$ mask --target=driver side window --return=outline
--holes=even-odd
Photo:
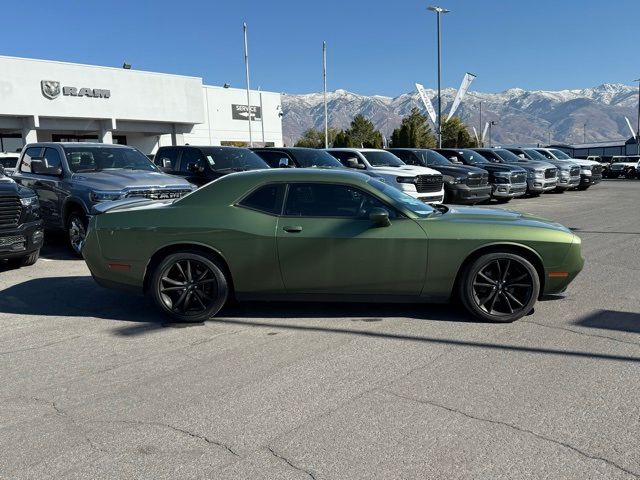
[[[289,184],[284,216],[307,217],[333,217],[366,219],[373,208],[383,208],[389,212],[390,218],[397,218],[396,212],[381,201],[371,195],[351,186],[344,185],[303,183]]]
[[[184,173],[190,173],[194,172],[188,167],[191,165],[199,165],[204,166],[204,162],[202,160],[202,155],[200,151],[194,148],[188,148],[183,150],[181,159],[180,164],[180,171]]]

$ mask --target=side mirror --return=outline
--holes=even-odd
[[[290,167],[290,165],[289,158],[285,157],[283,157],[279,159],[278,166],[280,168],[286,168]]]
[[[167,169],[171,169],[172,165],[171,160],[168,158],[162,158],[161,161],[162,168]]]
[[[369,214],[369,218],[374,225],[381,227],[387,227],[391,225],[389,217],[389,213],[385,208],[376,207],[371,210]]]
[[[6,175],[3,165],[0,164],[0,176],[6,176]]]
[[[345,160],[347,169],[348,168],[359,169],[365,169],[364,165],[360,164],[357,158],[353,157],[354,158],[349,158]]]
[[[62,174],[62,168],[59,166],[49,166],[47,160],[41,157],[31,157],[31,172],[37,174],[45,175],[58,176]]]

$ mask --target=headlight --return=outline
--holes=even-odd
[[[534,176],[534,178],[540,179],[544,178],[545,174],[545,172],[543,171],[535,171]]]
[[[38,205],[38,197],[36,196],[32,196],[30,197],[24,197],[20,198],[20,201],[23,207],[37,207]]]
[[[121,198],[123,194],[122,191],[100,191],[96,190],[91,192],[90,197],[93,202],[109,201],[113,200],[117,200]]]
[[[450,184],[461,184],[465,183],[466,179],[466,177],[447,177],[446,181]]]
[[[581,170],[581,174],[588,176],[591,176],[592,174],[591,169],[589,168],[582,168]]]
[[[397,183],[408,183],[415,184],[415,177],[397,177],[396,179]]]

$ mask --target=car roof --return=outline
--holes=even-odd
[[[106,148],[104,147],[113,148],[127,148],[131,149],[135,147],[127,145],[117,144],[102,143],[96,142],[36,142],[25,145],[25,147],[43,147],[55,145],[59,145],[63,147],[91,147]]]

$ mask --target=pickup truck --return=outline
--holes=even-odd
[[[154,162],[159,169],[165,173],[184,178],[191,183],[199,187],[204,185],[222,176],[236,172],[270,168],[258,155],[248,149],[228,146],[197,146],[185,145],[183,146],[160,147],[154,157]]]
[[[558,149],[550,148],[535,148],[535,150],[550,160],[557,160],[569,163],[574,163],[580,165],[580,183],[577,189],[583,191],[587,189],[591,186],[600,183],[602,179],[602,175],[603,167],[599,162],[595,161],[573,158],[568,155],[564,152]]]
[[[100,202],[109,201],[132,197],[142,197],[155,200],[178,198],[193,191],[195,187],[185,180],[162,173],[142,152],[128,146],[96,143],[70,143],[40,142],[26,145],[22,150],[16,171],[12,177],[16,182],[35,191],[38,197],[45,229],[66,230],[71,248],[76,255],[80,256],[86,233],[89,217],[93,207]]]
[[[474,204],[483,203],[491,198],[492,188],[489,184],[489,172],[480,168],[452,162],[437,152],[427,149],[397,148],[387,149],[407,164],[432,168],[443,175],[445,191],[445,203]]]
[[[10,266],[27,266],[35,264],[38,259],[44,236],[38,198],[32,190],[19,185],[12,179],[4,175],[4,168],[0,165],[0,260],[6,260]]]
[[[425,203],[436,204],[441,204],[444,199],[443,175],[430,168],[418,166],[407,165],[396,156],[386,150],[372,149],[334,148],[326,150],[346,167],[356,169],[371,176],[377,176],[383,178],[386,183]]]
[[[628,179],[632,179],[636,178],[637,167],[640,165],[640,157],[636,156],[613,156],[606,173],[606,178],[619,178],[621,175]]]

